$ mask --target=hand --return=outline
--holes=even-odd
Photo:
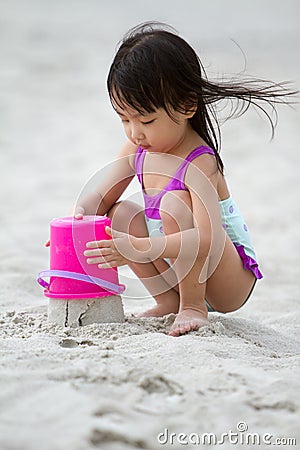
[[[74,218],[78,220],[82,220],[84,215],[85,215],[85,209],[81,206],[76,206],[73,211],[72,214]]]
[[[85,250],[84,255],[88,257],[93,257],[87,259],[88,264],[98,264],[99,268],[119,267],[128,264],[128,262],[147,262],[145,261],[141,261],[141,251],[138,250],[140,239],[126,233],[120,232],[113,230],[109,227],[105,227],[105,232],[113,238],[110,240],[106,240],[87,242],[86,247],[94,250]]]
[[[98,268],[106,268],[117,267],[128,264],[127,260],[117,249],[115,240],[125,238],[121,235],[125,235],[128,236],[124,233],[117,232],[108,227],[104,227],[106,232],[109,236],[114,236],[114,238],[110,240],[93,241],[86,244],[86,247],[93,250],[85,250],[84,255],[88,257],[93,257],[87,259],[87,264],[98,264]]]

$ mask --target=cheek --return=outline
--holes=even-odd
[[[179,134],[180,136],[180,132],[178,128],[172,124],[171,125],[162,127],[161,128],[159,131],[158,135],[162,140],[170,142],[176,142],[178,139]]]
[[[128,138],[132,137],[131,136],[130,124],[129,126],[129,124],[123,124],[123,128],[125,133]]]

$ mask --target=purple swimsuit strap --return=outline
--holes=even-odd
[[[166,186],[162,192],[173,190],[186,190],[184,182],[185,176],[189,163],[191,162],[199,156],[203,154],[208,154],[215,155],[214,151],[209,147],[205,146],[200,146],[191,151],[191,152],[184,160],[180,165],[172,178]],[[143,179],[143,167],[146,151],[142,147],[138,147],[135,159],[135,167],[136,173],[143,190],[144,192]]]
[[[213,155],[215,154],[213,150],[209,147],[204,146],[200,146],[192,150],[192,151],[185,159],[183,162],[176,171],[173,177],[168,185],[166,190],[174,190],[173,183],[175,183],[175,188],[176,190],[178,181],[181,185],[181,189],[186,190],[186,188],[184,182],[186,172],[188,167],[190,163],[191,162],[199,156],[203,155],[204,154],[209,154]]]
[[[143,182],[143,167],[146,151],[141,147],[138,148],[135,159],[135,168],[137,176],[141,185],[145,203],[145,213],[148,218],[160,219],[160,204],[163,196],[166,192],[174,190],[187,190],[184,182],[185,176],[188,166],[194,159],[203,154],[209,154],[214,155],[214,151],[210,148],[205,146],[201,146],[194,149],[183,161],[176,171],[174,175],[164,188],[156,195],[152,196],[149,195],[145,192]]]
[[[141,185],[143,188],[143,181],[142,176],[144,159],[145,159],[146,152],[143,148],[139,146],[136,153],[135,158],[135,168],[136,174]]]

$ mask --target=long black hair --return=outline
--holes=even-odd
[[[197,106],[196,112],[190,120],[191,126],[208,145],[214,150],[219,170],[223,173],[223,163],[219,153],[220,149],[220,127],[215,103],[225,99],[236,101],[235,107],[231,108],[228,118],[242,115],[250,105],[256,106],[266,114],[272,127],[272,138],[276,123],[267,110],[258,103],[262,101],[276,112],[275,103],[288,103],[286,97],[298,93],[285,88],[286,83],[274,83],[263,80],[228,81],[224,81],[215,83],[208,80],[203,66],[199,58],[191,46],[168,26],[157,22],[147,22],[132,29],[125,35],[111,65],[108,76],[107,83],[108,92],[113,106],[118,105],[122,107],[124,103],[136,110],[141,114],[154,112],[157,108],[164,108],[172,119],[172,111],[185,112],[193,109]]]

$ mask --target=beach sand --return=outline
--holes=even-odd
[[[136,319],[134,314],[147,308],[153,301],[127,268],[120,269],[120,281],[128,286],[123,298],[126,320],[123,324],[95,324],[77,328],[63,328],[47,322],[47,301],[36,281],[37,272],[48,268],[49,250],[44,247],[51,218],[65,215],[90,177],[116,156],[124,138],[120,124],[109,103],[105,88],[105,79],[117,42],[128,28],[144,20],[155,19],[170,23],[197,49],[210,76],[243,72],[245,62],[240,47],[247,58],[246,74],[278,81],[289,79],[299,86],[299,1],[253,2],[249,4],[218,0],[211,3],[193,0],[184,5],[178,1],[140,3],[136,1],[103,3],[91,0],[86,2],[63,0],[59,2],[2,0],[0,4],[0,99],[1,117],[0,156],[1,178],[0,249],[0,450],[119,450],[173,448],[197,448],[195,434],[212,433],[220,441],[222,433],[237,433],[236,441],[216,444],[213,448],[257,448],[245,443],[246,435],[256,433],[261,442],[260,448],[270,448],[277,438],[297,438],[299,447],[299,301],[300,297],[299,168],[299,108],[279,107],[279,126],[272,143],[267,121],[254,112],[223,125],[222,154],[231,191],[247,220],[264,277],[257,285],[249,302],[239,311],[226,315],[211,312],[209,326],[178,339],[167,336],[175,315],[157,319]],[[138,187],[135,183],[127,195],[133,195]]]

